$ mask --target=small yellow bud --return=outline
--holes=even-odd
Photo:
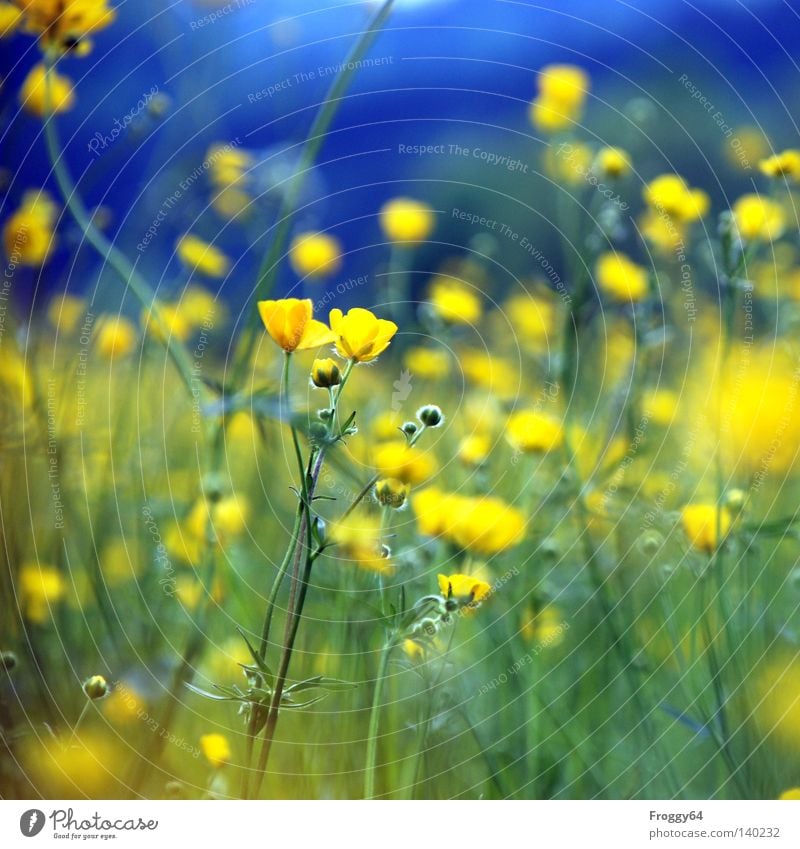
[[[109,693],[109,688],[106,679],[100,675],[94,675],[87,679],[83,685],[83,690],[89,700],[98,700],[103,698]]]
[[[375,485],[375,493],[378,501],[381,505],[397,509],[403,507],[406,501],[410,486],[394,478],[385,478],[379,480]]]
[[[341,371],[338,363],[330,357],[323,359],[315,359],[311,368],[311,379],[314,385],[319,388],[328,388],[336,386],[341,383]]]

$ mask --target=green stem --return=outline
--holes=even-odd
[[[310,170],[316,159],[346,92],[360,65],[360,61],[370,48],[389,16],[394,0],[384,0],[383,4],[379,7],[342,65],[342,69],[336,76],[313,122],[303,147],[296,170],[291,178],[278,215],[278,224],[270,245],[262,261],[257,274],[254,300],[261,300],[267,297],[273,289],[286,243],[295,217],[297,198]],[[233,365],[232,376],[233,385],[238,385],[251,356],[256,339],[255,329],[258,319],[257,311],[253,310],[250,315],[244,338]]]
[[[391,652],[395,644],[394,635],[391,635],[382,648],[371,708],[367,744],[364,791],[364,799],[371,800],[375,798],[375,778],[380,712],[382,704],[383,691]]]
[[[45,138],[50,162],[60,192],[66,207],[82,231],[87,241],[116,273],[144,308],[151,311],[151,315],[160,331],[159,336],[189,392],[194,395],[195,381],[192,375],[192,362],[185,348],[170,332],[162,316],[154,309],[155,295],[151,288],[123,253],[112,244],[95,226],[82,201],[66,167],[52,109],[52,74],[56,64],[53,56],[45,56],[45,83],[46,115],[44,123]]]
[[[92,701],[88,698],[84,704],[82,709],[74,725],[69,739],[67,742],[67,746],[69,746],[75,738],[78,730],[89,710],[92,705]]]

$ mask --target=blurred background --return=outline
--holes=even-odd
[[[548,211],[538,166],[544,141],[527,121],[527,106],[535,93],[535,71],[551,62],[571,62],[587,69],[593,83],[584,121],[595,141],[623,146],[632,153],[637,174],[676,170],[710,194],[716,208],[726,206],[725,192],[746,192],[756,172],[738,163],[730,140],[764,136],[779,149],[794,144],[800,80],[796,59],[800,30],[797,12],[783,0],[668,2],[517,2],[494,0],[400,0],[348,92],[314,172],[305,185],[296,228],[328,230],[343,241],[346,253],[342,277],[361,275],[383,255],[375,212],[388,197],[409,194],[434,203],[440,213],[435,240],[417,260],[422,270],[475,238],[477,228],[448,214],[452,207],[477,209],[490,219],[499,217],[522,231],[535,229],[546,254]],[[298,0],[186,0],[117,2],[118,23],[98,35],[89,58],[64,59],[60,67],[74,79],[78,106],[59,118],[66,160],[89,207],[100,207],[104,229],[165,296],[179,286],[174,243],[189,228],[236,259],[231,274],[219,285],[236,313],[246,303],[258,259],[264,253],[274,215],[315,111],[377,3]],[[19,33],[1,42],[0,71],[4,82],[0,142],[2,173],[1,218],[13,210],[26,190],[51,185],[40,120],[21,111],[16,92],[38,57],[35,41]],[[250,188],[258,207],[243,229],[209,210],[208,176],[203,164],[210,146],[230,142],[256,156]],[[65,218],[61,246],[45,270],[29,269],[18,277],[17,304],[23,310],[64,288],[103,297],[103,271],[89,249],[81,251],[75,264],[59,265],[81,235]],[[513,169],[450,153],[451,143],[519,161]],[[531,258],[520,252],[503,261],[510,274],[521,273]],[[442,152],[416,155],[405,148],[443,144]],[[160,218],[157,233],[137,252],[150,222]],[[281,284],[287,292],[297,283],[287,275]]]

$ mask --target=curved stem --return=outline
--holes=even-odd
[[[394,640],[390,637],[385,643],[382,649],[372,702],[367,743],[364,791],[364,798],[370,800],[375,799],[375,776],[377,752],[377,744],[380,714],[384,687],[390,654],[394,646]]]

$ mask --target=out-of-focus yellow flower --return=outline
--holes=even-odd
[[[643,194],[645,202],[656,211],[683,222],[690,222],[705,216],[710,209],[710,199],[706,193],[698,189],[691,189],[682,177],[674,174],[664,174],[653,179],[645,188]]]
[[[104,543],[100,551],[98,559],[103,578],[106,584],[111,587],[119,585],[138,576],[141,572],[141,565],[136,556],[136,545],[122,537],[114,537]]]
[[[505,398],[515,396],[519,393],[521,384],[520,377],[508,361],[500,357],[491,355],[488,351],[478,350],[465,350],[460,353],[459,360],[463,371],[468,380],[490,391],[501,398]]]
[[[457,455],[459,460],[469,466],[477,466],[482,464],[487,460],[492,447],[492,440],[487,434],[474,433],[463,438],[459,444],[457,450]]]
[[[212,199],[212,206],[225,219],[235,219],[247,213],[252,200],[249,193],[248,176],[247,172],[253,166],[253,158],[247,151],[229,144],[215,144],[208,149],[204,162],[209,163],[209,178],[216,191]]]
[[[3,229],[3,241],[6,255],[11,262],[21,265],[32,266],[40,266],[47,261],[55,245],[54,228],[59,209],[46,191],[29,191],[24,194],[20,207],[10,216]]]
[[[783,234],[786,224],[786,218],[783,208],[777,203],[766,197],[756,194],[746,194],[737,199],[732,208],[735,223],[741,238],[747,241],[765,241],[770,242],[779,238]]]
[[[250,513],[250,506],[245,496],[232,494],[222,498],[212,506],[212,522],[214,531],[218,539],[224,543],[231,537],[238,536],[246,529]]]
[[[18,576],[18,585],[21,609],[28,620],[37,624],[43,624],[48,620],[52,608],[62,600],[66,594],[67,585],[59,570],[52,566],[36,563],[25,563],[20,569]]]
[[[181,316],[191,328],[196,329],[203,327],[209,330],[219,322],[225,320],[226,314],[224,305],[209,291],[203,287],[196,285],[189,285],[181,294],[177,307]]]
[[[374,360],[387,348],[398,329],[394,322],[377,318],[371,311],[361,308],[351,308],[346,315],[339,309],[330,310],[329,320],[338,352],[344,358],[351,359],[357,362],[368,362]]]
[[[67,742],[47,735],[39,735],[38,741],[31,734],[23,744],[21,757],[25,773],[46,798],[77,798],[100,799],[122,798],[124,788],[118,777],[125,771],[125,755],[114,735],[104,728],[102,732],[81,731],[77,734],[70,736]]]
[[[132,724],[146,713],[146,701],[134,687],[126,682],[120,682],[114,686],[107,698],[103,701],[101,710],[104,716],[112,723],[116,725],[125,725]]]
[[[545,648],[555,647],[563,643],[565,633],[567,629],[561,611],[553,605],[548,605],[537,611],[527,609],[523,615],[521,634],[528,643],[535,643]]]
[[[639,218],[638,225],[643,236],[660,255],[667,255],[671,253],[683,252],[683,247],[686,237],[686,223],[669,217],[650,208]]]
[[[370,434],[379,440],[392,440],[397,438],[404,420],[399,412],[391,410],[386,410],[376,415],[369,425]]]
[[[403,641],[402,647],[404,652],[409,659],[413,661],[417,661],[422,659],[424,655],[424,649],[419,643],[414,640],[408,638]]]
[[[377,481],[375,485],[375,494],[378,501],[382,506],[398,509],[404,506],[409,492],[409,484],[394,478],[382,478]]]
[[[475,608],[491,594],[492,588],[487,582],[474,577],[462,574],[454,574],[447,576],[439,573],[438,582],[440,591],[447,601],[455,602],[459,607],[468,608]]]
[[[220,768],[230,761],[232,754],[229,742],[224,735],[217,733],[211,733],[200,736],[200,748],[203,755],[210,764],[215,768]]]
[[[800,800],[800,787],[792,787],[782,792],[778,798],[781,800]]]
[[[57,48],[63,51],[74,51],[86,37],[107,27],[115,20],[116,10],[108,5],[107,0],[14,0],[25,15],[25,27],[26,31],[39,35],[44,48]]]
[[[586,178],[590,171],[594,153],[588,145],[577,142],[559,147],[550,147],[545,151],[543,159],[543,171],[556,182],[571,186],[580,185]]]
[[[108,314],[110,315],[100,315],[95,323],[95,344],[100,355],[108,359],[126,356],[132,352],[136,345],[137,339],[136,328],[130,320],[123,316]]]
[[[784,178],[793,182],[800,182],[800,150],[794,149],[788,149],[760,161],[758,166],[760,171],[767,176],[771,178]]]
[[[783,750],[788,750],[795,758],[800,750],[800,664],[795,653],[781,649],[776,653],[772,653],[758,665],[753,679],[751,702],[758,729],[763,738],[769,737],[772,742]]]
[[[431,286],[428,299],[437,315],[446,323],[474,325],[481,317],[483,310],[481,299],[474,289],[467,284],[445,275],[435,278]]]
[[[509,505],[500,499],[491,497],[476,497],[465,500],[456,511],[448,531],[451,541],[467,551],[487,556],[497,554],[510,548],[521,542],[525,534],[526,524],[525,516],[520,510]]]
[[[443,378],[449,373],[451,366],[451,359],[446,350],[418,347],[408,349],[404,356],[405,365],[414,377],[424,380],[435,380]]]
[[[33,67],[24,81],[20,89],[19,97],[22,107],[28,112],[38,117],[42,118],[50,114],[59,114],[68,111],[73,107],[75,99],[71,81],[68,77],[58,74],[55,70],[51,70],[49,77],[49,93],[45,80],[46,73],[44,65],[40,64]]]
[[[419,242],[428,238],[435,225],[435,218],[433,210],[430,206],[420,201],[405,197],[400,197],[387,202],[380,210],[380,225],[387,239],[396,242]]]
[[[0,38],[8,37],[16,31],[22,19],[22,11],[18,8],[5,1],[0,4]]]
[[[411,497],[411,505],[416,518],[419,531],[423,536],[439,536],[445,532],[450,523],[451,511],[447,508],[456,506],[456,501],[462,497],[449,495],[445,493],[437,487],[432,486],[415,492]]]
[[[421,449],[417,446],[409,446],[405,439],[397,439],[378,446],[374,453],[374,465],[382,477],[394,478],[410,485],[419,483],[430,478],[437,471],[437,463],[432,453]]]
[[[153,303],[150,308],[142,310],[141,317],[141,323],[143,331],[162,343],[172,339],[182,342],[186,341],[192,333],[193,327],[186,314],[179,305],[171,303]]]
[[[176,253],[183,264],[193,273],[197,272],[212,277],[224,277],[230,269],[230,260],[220,249],[191,234],[187,234],[178,240],[176,244]]]
[[[564,436],[562,424],[551,415],[535,410],[521,410],[511,415],[506,426],[506,435],[509,442],[514,448],[525,453],[542,453],[552,451],[559,448],[563,445]]]
[[[589,87],[589,78],[585,71],[577,66],[565,64],[552,64],[542,68],[538,75],[538,95],[531,105],[530,117],[535,126],[543,132],[557,132],[568,128],[580,119],[584,103]]]
[[[684,507],[681,512],[681,520],[684,531],[689,540],[695,548],[707,554],[713,554],[719,545],[718,528],[722,539],[726,536],[731,526],[731,520],[730,515],[724,507],[720,509],[712,504],[691,504]]]
[[[376,513],[356,508],[349,516],[331,524],[328,533],[329,539],[335,543],[339,555],[365,570],[383,575],[390,575],[395,571],[382,546],[381,521]]]
[[[648,293],[648,279],[647,270],[633,261],[626,255],[618,252],[608,252],[603,254],[598,258],[595,268],[595,274],[599,289],[614,300],[624,302],[638,302],[644,300]]]
[[[723,143],[723,152],[727,160],[733,167],[746,171],[750,171],[753,163],[757,162],[769,155],[771,147],[764,133],[759,127],[749,125],[734,128],[733,137]]]
[[[52,298],[48,305],[47,314],[49,323],[55,328],[62,332],[71,333],[76,330],[82,319],[86,316],[87,304],[84,298],[68,294]]]
[[[672,423],[677,413],[679,402],[679,395],[673,391],[659,388],[643,392],[642,403],[643,412],[649,420],[662,427],[667,427]]]
[[[333,358],[326,358],[324,359],[315,359],[311,368],[311,380],[314,385],[319,388],[330,388],[340,384],[342,376],[339,364]]]
[[[595,161],[595,168],[601,175],[607,179],[619,179],[628,175],[631,171],[632,167],[629,155],[623,149],[616,147],[604,147],[598,151]]]
[[[555,327],[557,314],[556,307],[552,300],[532,294],[519,294],[511,297],[503,305],[503,312],[514,329],[521,345],[536,350],[553,343],[553,336],[556,331]]]
[[[289,258],[293,269],[301,277],[321,278],[334,274],[341,268],[342,244],[335,238],[326,233],[310,231],[299,234],[292,240],[289,250]]]
[[[289,299],[258,301],[258,307],[261,318],[270,337],[286,352],[316,348],[335,341],[337,336],[324,323],[312,318],[313,307],[311,299]]]

